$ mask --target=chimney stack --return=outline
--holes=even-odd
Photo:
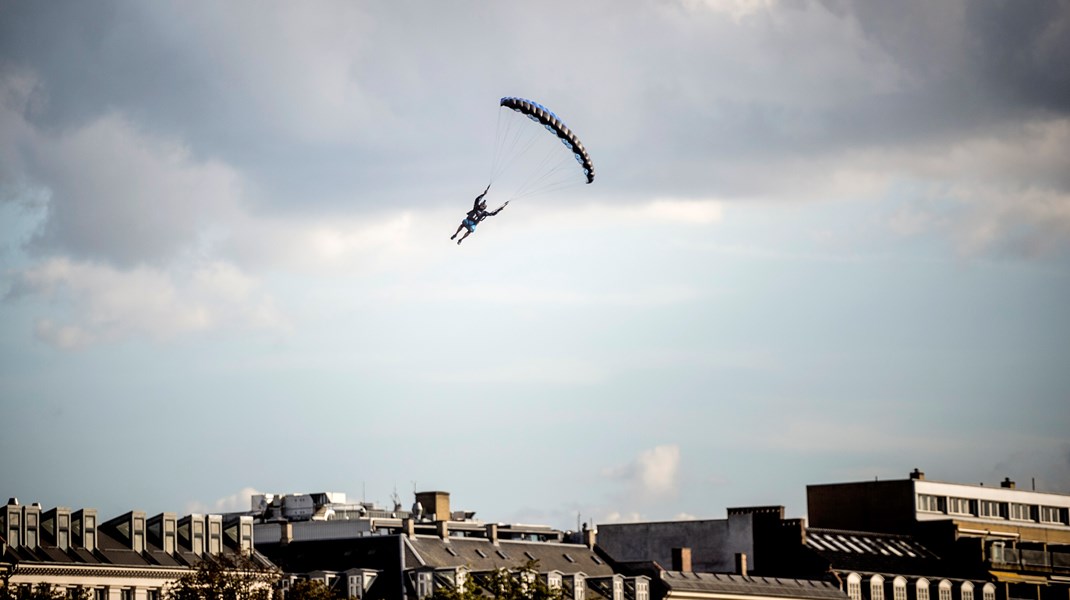
[[[1008,478],[1010,477],[1006,477],[1001,483],[1002,488],[1012,489],[1016,489],[1016,483]]]
[[[402,520],[402,533],[407,537],[411,539],[415,538],[415,520],[412,518],[406,518]]]
[[[582,532],[583,540],[583,544],[592,550],[596,544],[597,533],[595,529],[591,528],[585,528]]]
[[[436,528],[436,532],[439,538],[448,542],[449,536],[448,522],[445,520],[439,520],[435,522]]]
[[[692,571],[692,555],[691,548],[688,547],[672,548],[672,570],[674,571],[687,573]]]
[[[735,553],[736,574],[746,577],[748,573],[747,557],[746,553]]]
[[[925,476],[924,472],[922,472],[916,467],[910,474],[910,479],[915,480],[925,480]]]
[[[498,545],[498,527],[497,523],[486,523],[486,536],[489,541],[494,545]]]
[[[280,545],[286,545],[293,541],[293,528],[292,523],[288,522],[281,523],[280,534]]]

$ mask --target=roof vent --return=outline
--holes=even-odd
[[[916,467],[910,474],[910,479],[915,480],[924,480],[926,475],[917,468]]]

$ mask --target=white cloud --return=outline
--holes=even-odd
[[[692,10],[709,10],[713,12],[726,14],[737,21],[750,15],[772,9],[775,4],[775,0],[681,0],[682,5]]]
[[[111,114],[67,134],[55,136],[40,132],[33,138],[32,171],[50,191],[49,209],[36,245],[46,253],[65,252],[77,257],[89,257],[123,265],[165,262],[184,252],[197,251],[213,227],[232,219],[240,204],[241,177],[225,163],[197,160],[181,141],[145,134],[120,115]]]
[[[63,349],[81,348],[93,343],[112,342],[141,337],[157,340],[166,340],[182,335],[234,328],[239,329],[282,331],[287,328],[287,322],[270,297],[261,290],[258,282],[229,264],[218,262],[202,265],[182,275],[148,267],[120,270],[104,265],[60,259],[51,259],[19,273],[12,290],[12,297],[40,296],[66,312],[63,318],[42,317],[37,321],[36,332],[42,341]]]
[[[251,506],[251,496],[263,493],[252,487],[245,487],[234,494],[220,498],[207,503],[198,500],[194,500],[187,503],[185,509],[187,514],[215,514],[250,510]]]
[[[678,478],[681,452],[678,444],[666,444],[642,451],[632,462],[603,470],[603,475],[611,479],[622,481],[631,489],[647,499],[653,499],[674,496],[678,490]]]

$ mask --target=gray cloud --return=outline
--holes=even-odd
[[[561,4],[553,9],[506,5],[288,4],[244,6],[188,3],[179,7],[118,3],[52,6],[11,2],[0,9],[0,79],[32,84],[5,119],[23,132],[2,138],[8,180],[31,180],[51,193],[50,211],[37,247],[124,263],[164,259],[195,245],[235,204],[203,202],[195,212],[179,213],[179,195],[196,203],[201,189],[173,190],[173,183],[212,167],[241,183],[243,210],[257,213],[360,214],[374,208],[443,205],[469,193],[487,173],[497,96],[536,96],[556,108],[587,142],[601,175],[590,196],[625,202],[659,196],[731,199],[835,193],[825,175],[834,170],[874,170],[857,157],[883,151],[900,170],[887,166],[880,175],[889,184],[928,178],[903,156],[939,156],[958,146],[994,136],[1029,146],[1035,138],[1022,124],[1067,119],[1070,50],[1067,0],[1051,0],[1020,7],[991,2],[825,3],[773,3],[748,12],[733,3],[695,2]],[[121,158],[112,147],[57,154],[51,150],[116,120],[127,125],[130,139],[182,148],[183,160],[150,159],[178,172],[151,178],[137,172],[96,189],[104,164]],[[1066,158],[1005,170],[996,190],[1009,199],[1025,188],[1044,188],[1044,197],[1064,205],[1070,185]],[[935,184],[955,187],[980,185],[983,168]],[[1051,233],[1027,224],[1015,237],[1036,238]],[[177,201],[157,214],[160,197]]]

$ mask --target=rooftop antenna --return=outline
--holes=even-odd
[[[400,498],[397,492],[396,483],[391,497],[393,504],[394,508],[394,512],[400,512],[401,508]]]

